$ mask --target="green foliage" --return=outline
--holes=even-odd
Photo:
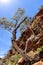
[[[16,65],[20,57],[18,54],[15,54],[14,59],[14,64]]]
[[[24,9],[20,8],[17,9],[19,10],[17,10],[12,18],[13,20],[17,21],[21,20],[20,19],[24,14],[25,13]]]
[[[39,53],[42,49],[41,48],[37,48],[37,50]]]
[[[32,27],[33,29],[37,27],[38,26],[38,22],[37,19],[35,19],[32,25]]]
[[[15,24],[13,22],[9,21],[4,17],[2,18],[0,18],[0,28],[6,29],[7,30],[11,32],[13,32],[11,31],[15,28]]]
[[[18,61],[21,57],[21,56],[22,55],[16,54],[14,55],[9,59],[7,63],[9,64],[7,65],[16,65]]]
[[[37,52],[41,53],[39,52],[42,51],[43,49],[43,44],[40,48],[37,48]]]
[[[16,54],[11,56],[5,63],[7,65],[16,65],[18,61],[22,56],[21,55],[16,53]],[[2,63],[1,61],[0,63]]]

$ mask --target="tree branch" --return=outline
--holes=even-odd
[[[23,21],[21,21],[17,27],[16,27],[12,33],[13,35],[13,39],[17,38],[16,37],[15,34],[16,36],[16,32],[17,30],[20,26],[27,18],[27,16],[26,16]]]

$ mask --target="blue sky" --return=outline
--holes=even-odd
[[[43,0],[7,0],[10,1],[5,3],[3,2],[2,4],[1,0],[0,1],[0,17],[4,17],[3,16],[7,18],[8,19],[10,19],[12,16],[14,12],[17,12],[15,11],[19,8],[24,8],[26,13],[26,16],[27,14],[29,18],[30,17],[34,16],[37,12],[41,5],[43,5]],[[1,31],[0,29],[0,56],[4,56],[2,55],[6,54],[6,52],[10,49],[11,45],[11,34],[7,31],[2,29]],[[3,1],[4,1],[5,0],[3,0]]]

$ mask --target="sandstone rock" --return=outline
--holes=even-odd
[[[41,61],[38,62],[33,64],[34,65],[43,65],[43,62]]]

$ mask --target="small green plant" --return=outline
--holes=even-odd
[[[43,44],[40,48],[37,48],[37,52],[41,53],[39,52],[42,51],[43,49]]]
[[[19,59],[20,59],[20,55],[16,54],[15,53],[14,60],[14,64],[16,65]]]

